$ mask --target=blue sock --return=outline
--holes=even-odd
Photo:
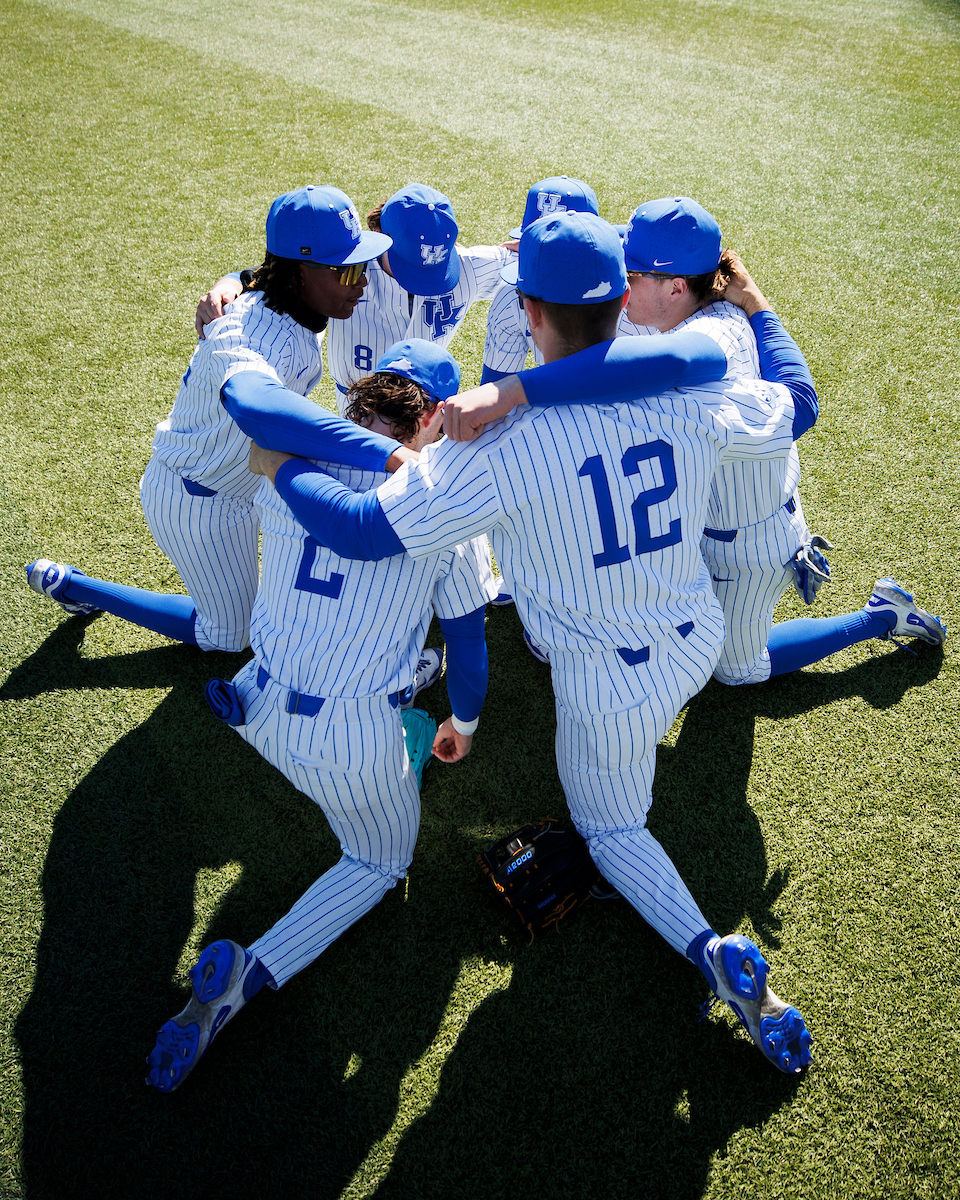
[[[197,613],[192,599],[188,596],[153,592],[115,583],[92,579],[73,567],[69,583],[59,591],[62,598],[75,603],[88,603],[132,623],[178,641],[193,645],[197,644],[195,630]]]
[[[269,986],[273,989],[277,990],[277,985],[268,969],[257,959],[256,964],[244,980],[243,985],[244,1000],[247,1001],[265,986]]]
[[[894,612],[878,613],[859,612],[828,618],[800,618],[774,624],[767,645],[771,662],[771,677],[789,673],[819,661],[846,647],[870,639],[884,637],[897,622]]]
[[[709,967],[705,952],[707,945],[712,941],[717,940],[719,936],[712,929],[706,929],[699,934],[690,942],[685,951],[685,956],[699,968],[713,988],[717,985],[712,971]]]

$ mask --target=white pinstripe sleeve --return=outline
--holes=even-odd
[[[377,490],[381,506],[410,557],[419,558],[480,536],[493,527],[502,511],[498,490],[480,445],[488,435],[483,435],[476,443],[458,443],[445,439],[428,447],[422,452],[418,463],[407,463]]]
[[[786,473],[793,444],[792,429],[794,402],[786,386],[755,379],[704,385],[697,391],[721,393],[724,400],[714,411],[716,424],[726,431],[726,441],[721,450],[721,461],[763,459],[779,461],[781,472]]]
[[[501,246],[478,246],[467,248],[459,248],[461,263],[461,283],[465,274],[467,281],[468,306],[479,300],[491,300],[503,283],[499,273],[511,258],[514,253]]]
[[[248,441],[220,404],[220,388],[226,376],[244,370],[260,370],[277,377],[283,385],[305,396],[319,379],[322,371],[321,337],[297,324],[290,316],[278,314],[264,307],[260,292],[244,294],[230,305],[223,317],[206,326],[206,337],[195,350],[169,416],[158,424],[153,446],[155,456],[170,469],[210,489],[239,497],[252,497],[259,482],[247,469]]]
[[[529,332],[526,317],[514,287],[503,283],[491,302],[488,316],[483,358],[483,366],[505,374],[511,374],[523,369],[529,352],[533,353],[537,365],[542,365],[543,359],[535,347]]]

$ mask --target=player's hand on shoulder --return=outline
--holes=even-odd
[[[226,306],[240,295],[243,289],[240,280],[228,275],[217,281],[210,290],[199,302],[196,313],[195,326],[201,340],[205,339],[204,326],[222,316]]]
[[[517,376],[513,375],[454,395],[445,401],[443,412],[443,430],[447,437],[454,441],[468,442],[477,439],[487,424],[507,415],[516,407],[527,402],[523,388]]]
[[[454,727],[450,716],[439,728],[435,737],[432,748],[433,755],[442,761],[449,763],[457,762],[468,754],[471,748],[474,734],[460,734]]]

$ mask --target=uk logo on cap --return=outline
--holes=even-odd
[[[361,228],[359,215],[352,205],[349,208],[341,210],[339,214],[341,219],[350,235],[355,238],[359,238],[361,234]]]
[[[561,194],[548,192],[539,192],[537,196],[537,207],[541,216],[553,214],[554,212],[567,211],[566,207],[562,202]]]
[[[421,257],[422,261],[425,266],[437,266],[442,264],[446,259],[449,253],[449,247],[444,245],[435,246],[423,244],[420,248]]]

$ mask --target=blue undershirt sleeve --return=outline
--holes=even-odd
[[[382,471],[387,460],[401,445],[398,441],[366,430],[325,410],[315,403],[286,388],[271,376],[261,371],[242,371],[228,379],[221,388],[221,398],[226,410],[243,432],[264,449],[279,451],[359,469]]]
[[[439,622],[446,644],[446,680],[448,695],[453,713],[462,722],[472,721],[479,716],[485,697],[488,678],[488,659],[484,625],[485,619],[485,605],[459,618],[440,618]]]
[[[691,387],[722,379],[728,369],[726,357],[713,339],[695,332],[682,331],[674,334],[615,338],[546,365],[518,372],[528,401],[532,406],[553,406],[561,404],[629,402],[643,396],[657,395],[674,387]]]
[[[788,387],[794,399],[795,413],[792,439],[797,440],[814,425],[819,413],[819,404],[814,382],[803,354],[776,314],[770,310],[763,310],[749,318],[757,340],[762,379],[780,383]]]
[[[281,465],[275,475],[275,487],[303,528],[320,543],[345,558],[374,561],[404,552],[404,546],[390,525],[381,507],[375,490],[356,493],[328,475],[318,467],[301,459],[291,459]]]
[[[494,382],[507,377],[513,372],[505,372],[496,370],[484,364],[482,368],[480,383],[482,385],[490,382]]]

